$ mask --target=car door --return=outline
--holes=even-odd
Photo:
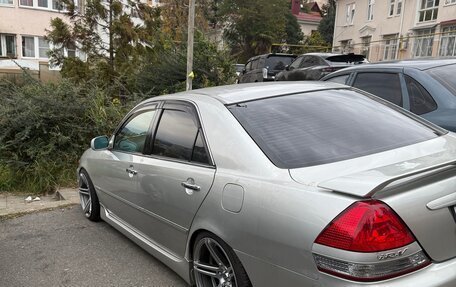
[[[141,231],[157,243],[176,255],[180,257],[184,257],[187,236],[193,219],[197,211],[211,187],[215,173],[215,167],[211,159],[200,123],[196,109],[192,104],[180,101],[175,102],[166,102],[160,112],[161,116],[155,130],[153,140],[150,145],[149,155],[135,165],[138,181],[138,195],[136,204],[144,210],[143,214],[138,220]]]
[[[138,197],[136,163],[141,161],[143,157],[143,152],[150,133],[150,127],[154,120],[157,110],[157,105],[153,104],[136,110],[129,115],[114,135],[110,148],[104,152],[104,160],[97,168],[92,170],[95,174],[97,191],[101,201],[108,210],[124,221],[138,228],[135,215],[139,212],[132,203],[136,202]]]

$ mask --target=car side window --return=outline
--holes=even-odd
[[[405,75],[405,79],[410,101],[410,111],[418,115],[424,114],[432,111],[437,109],[437,105],[432,97],[424,88],[424,87],[415,80],[409,76]]]
[[[299,68],[300,65],[302,61],[303,57],[298,57],[297,59],[290,64],[289,69],[290,70],[296,69]]]
[[[114,141],[113,150],[128,152],[138,153],[142,153],[143,151],[147,135],[150,125],[154,117],[156,110],[149,110],[138,114],[131,117],[128,121],[120,130],[116,135]]]
[[[304,56],[300,66],[301,68],[305,68],[313,66],[312,59],[310,56]]]
[[[251,66],[252,62],[248,62],[245,67],[246,72],[247,71],[250,71],[251,70]]]
[[[346,74],[344,75],[336,76],[331,78],[326,81],[331,82],[342,84],[346,84],[346,83],[348,79],[350,74]]]
[[[206,148],[205,147],[201,130],[196,123],[196,120],[193,114],[182,110],[165,109],[162,114],[155,137],[153,145],[152,154],[186,161],[191,161],[206,164],[210,163]]]
[[[367,73],[358,73],[354,82],[353,86],[362,90],[366,91],[402,107],[403,105],[400,80],[397,73],[365,72]]]

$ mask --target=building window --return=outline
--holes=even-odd
[[[48,8],[48,0],[38,0],[38,7],[47,8]]]
[[[64,10],[64,6],[62,2],[59,0],[52,0],[52,9],[55,10],[60,10],[58,11]]]
[[[397,47],[398,39],[398,35],[396,34],[392,35],[388,35],[383,37],[384,43],[384,47],[383,60],[394,60],[396,57]]]
[[[13,0],[0,0],[0,5],[13,5]]]
[[[396,6],[396,15],[400,15],[402,11],[402,8],[403,0],[398,0]]]
[[[33,0],[20,0],[20,5],[23,6],[28,6],[33,7]]]
[[[439,56],[456,56],[456,26],[451,26],[447,27],[444,27],[442,30],[441,40],[440,45]]]
[[[389,16],[393,16],[394,14],[395,0],[389,0],[389,5],[388,14]]]
[[[433,42],[435,30],[434,28],[430,29],[424,29],[416,31],[416,37],[414,41],[414,45],[412,55],[414,57],[425,57],[432,56],[433,44]]]
[[[368,2],[368,7],[367,20],[369,21],[373,20],[374,6],[374,0],[367,0]]]
[[[418,13],[419,22],[422,22],[429,21],[437,19],[438,13],[439,0],[421,0],[419,8]]]
[[[389,0],[388,5],[388,16],[400,15],[402,11],[402,8],[403,0]]]
[[[35,57],[35,41],[34,37],[32,37],[22,36],[22,56],[25,57]]]
[[[371,38],[372,38],[371,36],[361,37],[362,46],[361,49],[361,54],[365,56],[367,60],[369,58],[370,48]]]
[[[355,12],[355,3],[351,3],[351,4],[346,5],[346,25],[353,25]]]
[[[48,41],[43,38],[45,37],[38,37],[38,44],[39,54],[39,58],[48,58],[48,53],[50,49],[50,46]]]
[[[445,5],[454,4],[456,4],[456,0],[445,0]]]
[[[16,58],[16,37],[13,35],[0,34],[0,57]]]

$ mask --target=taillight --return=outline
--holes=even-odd
[[[356,281],[377,281],[401,275],[423,267],[429,264],[429,260],[406,225],[394,211],[383,202],[376,200],[368,200],[354,203],[333,220],[321,233],[315,241],[314,250],[314,257],[319,270],[334,275]]]
[[[322,71],[322,72],[329,73],[333,72],[339,69],[335,68],[336,67],[325,67],[327,68],[323,68]]]

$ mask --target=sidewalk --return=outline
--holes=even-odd
[[[71,205],[79,204],[79,195],[77,189],[64,188],[58,190],[54,195],[48,196],[41,196],[39,201],[26,202],[27,194],[21,196],[6,194],[0,194],[0,220],[42,210],[49,210],[57,208],[64,207]],[[36,198],[33,195],[32,198]]]

